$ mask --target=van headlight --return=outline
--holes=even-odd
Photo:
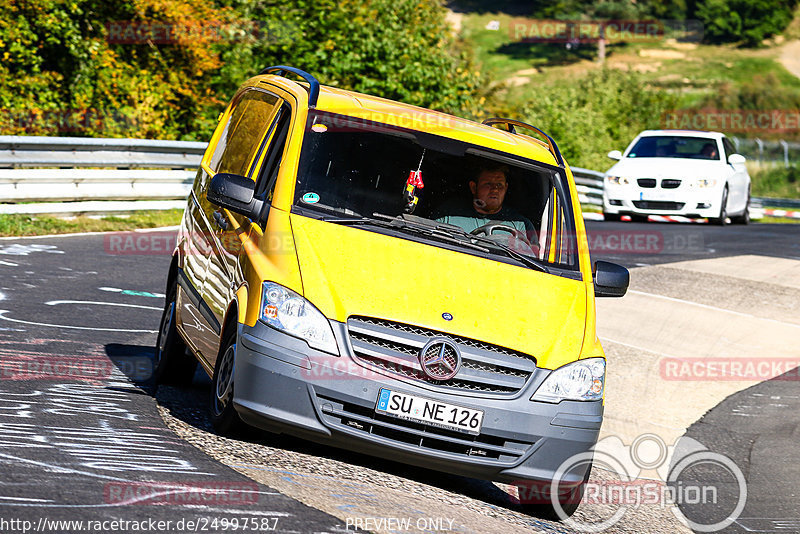
[[[615,176],[607,176],[606,179],[610,184],[619,185],[625,185],[629,184],[629,179],[625,177]]]
[[[590,358],[565,365],[552,372],[539,387],[531,398],[532,401],[537,401],[557,403],[563,400],[594,401],[602,399],[604,387],[605,367],[605,358]]]
[[[262,286],[262,299],[259,319],[266,324],[283,332],[305,340],[310,347],[334,354],[339,355],[338,348],[329,322],[325,316],[305,298],[291,290],[275,283],[265,281]]]

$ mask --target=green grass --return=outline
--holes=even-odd
[[[170,210],[146,211],[133,212],[128,216],[109,216],[101,218],[93,218],[82,216],[69,219],[45,216],[15,215],[0,215],[0,236],[24,236],[60,234],[83,232],[119,231],[146,228],[152,228],[177,225],[181,221],[183,210]]]
[[[666,41],[611,44],[607,47],[606,65],[613,68],[637,70],[652,87],[677,94],[679,107],[690,107],[714,97],[723,85],[738,87],[752,81],[754,77],[772,76],[783,88],[800,92],[800,79],[792,75],[776,59],[780,51],[775,48],[746,49],[730,45],[674,44]],[[523,43],[512,36],[511,23],[517,17],[503,13],[493,13],[481,10],[463,14],[461,35],[474,50],[475,58],[492,81],[499,82],[508,81],[520,72],[536,68],[537,74],[528,74],[529,82],[522,85],[510,83],[507,95],[501,95],[501,100],[514,101],[535,101],[555,80],[572,79],[600,66],[596,58],[596,46],[582,43],[576,50],[567,50],[563,43]],[[684,56],[679,58],[651,57],[645,54],[666,51]],[[486,30],[486,24],[494,20],[501,22],[499,31]],[[800,26],[799,21],[789,29]]]
[[[772,167],[763,167],[754,172],[750,172],[752,183],[752,195],[758,197],[785,198],[800,198],[800,167],[793,167],[785,168],[781,166],[774,166]]]

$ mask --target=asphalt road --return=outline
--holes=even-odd
[[[79,525],[60,524],[56,521],[83,521],[83,528],[91,527],[90,521],[106,521],[89,530],[100,532],[168,531],[221,531],[337,532],[346,530],[342,521],[289,498],[220,464],[178,437],[163,424],[149,380],[152,369],[152,348],[163,302],[163,279],[170,260],[169,255],[108,255],[102,235],[0,241],[0,373],[0,532],[79,532]]]
[[[148,380],[155,334],[163,302],[164,278],[169,261],[169,239],[156,240],[148,236],[129,247],[119,247],[106,235],[0,240],[0,471],[0,532],[23,531],[5,521],[76,520],[172,521],[172,531],[188,531],[187,520],[205,525],[207,531],[230,531],[235,518],[241,527],[256,525],[260,531],[333,532],[347,530],[342,520],[290,498],[242,473],[247,469],[232,470],[180,437],[165,425],[157,407],[159,400],[182,419],[185,426],[201,426],[202,417],[186,415],[204,412],[204,383],[158,396]],[[775,395],[788,399],[786,405],[797,406],[791,381],[756,385],[763,394],[741,392],[727,399],[690,428],[687,434],[741,462],[754,488],[783,496],[777,509],[773,499],[751,499],[746,510],[750,523],[740,523],[736,529],[782,532],[800,531],[791,522],[775,523],[800,505],[793,486],[798,474],[795,469],[780,469],[780,462],[791,462],[799,417],[794,409],[774,410]],[[800,225],[757,225],[719,228],[696,224],[586,222],[593,259],[607,259],[630,267],[745,254],[800,259]],[[370,472],[383,479],[395,478],[409,492],[418,482],[444,488],[454,496],[487,501],[499,516],[512,509],[478,482],[424,474],[365,460]],[[515,525],[528,531],[569,532],[567,528],[530,518]],[[745,396],[752,412],[770,416],[756,425],[754,419],[731,415],[731,408]],[[320,449],[289,444],[287,452],[314,456]],[[492,532],[493,519],[486,517],[486,529],[472,527],[473,532]],[[337,462],[360,464],[354,457],[334,455]],[[73,531],[70,526],[39,531]]]
[[[690,260],[741,255],[753,255],[800,259],[800,224],[752,224],[747,226],[731,225],[720,227],[699,223],[650,222],[646,223],[587,221],[587,234],[593,259],[602,259],[619,263],[628,267],[663,264]]]

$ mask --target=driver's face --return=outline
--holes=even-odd
[[[476,210],[481,213],[490,214],[495,213],[501,209],[507,189],[507,181],[505,176],[502,171],[483,171],[479,176],[477,181],[470,182],[470,188],[474,199],[478,199],[485,204],[482,208],[476,206]]]

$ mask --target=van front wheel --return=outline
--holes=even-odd
[[[198,361],[188,352],[187,347],[176,330],[177,284],[173,281],[170,285],[166,298],[166,302],[160,324],[155,350],[155,360],[153,366],[153,379],[156,384],[165,384],[170,383],[184,385],[192,383]]]
[[[236,340],[236,332],[234,328],[227,336],[217,359],[213,375],[210,399],[210,417],[213,427],[219,434],[226,435],[235,433],[243,428],[244,424],[241,420],[233,405]]]

